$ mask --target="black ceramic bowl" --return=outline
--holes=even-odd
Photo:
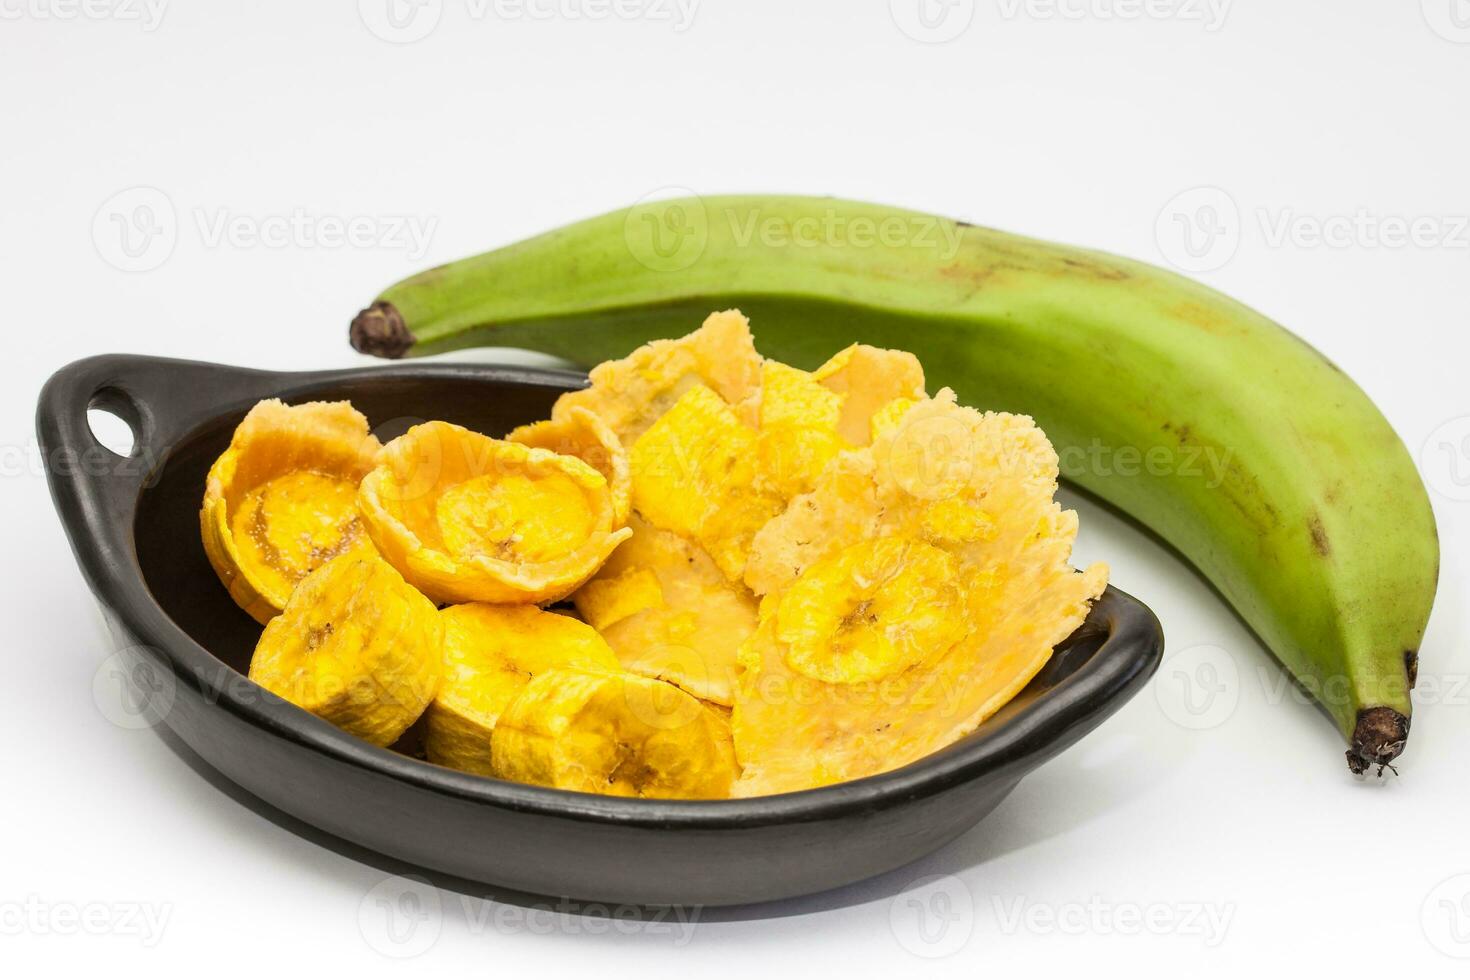
[[[259,399],[351,399],[387,440],[423,419],[443,419],[494,435],[547,414],[557,394],[586,384],[582,375],[514,367],[410,363],[371,369],[307,373],[272,373],[186,361],[115,355],[79,360],[51,378],[39,399],[38,428],[54,501],[81,569],[116,635],[155,675],[168,695],[161,718],[196,754],[251,794],[333,835],[424,868],[538,894],[607,902],[719,905],[779,899],[831,888],[899,867],[952,840],[991,811],[1025,774],[1077,741],[1127,700],[1157,668],[1164,644],[1158,621],[1144,605],[1112,587],[1023,693],[966,739],[903,769],[841,785],[763,798],[714,802],[630,800],[560,791],[461,774],[366,743],[261,690],[243,677],[260,627],[233,604],[206,562],[197,525],[206,472],[249,407]],[[88,425],[88,408],[105,408],[129,422],[136,440],[126,460],[99,446]]]

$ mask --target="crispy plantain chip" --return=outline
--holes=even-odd
[[[598,416],[587,409],[573,406],[564,410],[556,418],[518,427],[506,436],[508,441],[576,457],[587,463],[605,477],[613,500],[614,522],[619,526],[626,524],[631,507],[632,482],[627,452],[617,434]]]
[[[522,688],[535,676],[560,667],[618,671],[618,659],[596,631],[581,621],[529,605],[505,606],[476,603],[450,606],[439,613],[444,629],[443,654],[444,676],[437,693],[426,713],[425,747],[430,762],[482,775],[492,775],[491,744],[496,721]]]
[[[249,678],[279,696],[357,736],[383,747],[395,742],[422,713],[436,693],[440,678],[443,628],[434,605],[405,582],[395,569],[376,556],[343,555],[328,562],[301,580],[282,613],[267,624],[258,641],[249,668]]]
[[[262,624],[281,612],[299,580],[337,555],[373,555],[375,550],[360,520],[356,499],[357,484],[370,468],[380,444],[369,430],[367,420],[347,402],[312,402],[291,407],[273,398],[256,404],[236,429],[229,447],[210,468],[200,518],[202,540],[210,563],[236,603]]]
[[[678,340],[657,340],[643,346],[622,360],[606,362],[590,370],[591,387],[559,397],[552,416],[558,419],[575,407],[586,408],[602,418],[626,445],[630,445],[693,385],[707,386],[729,405],[743,405],[759,388],[761,359],[755,350],[747,319],[737,310],[712,313],[698,330]]]
[[[811,374],[768,359],[762,368],[757,444],[756,477],[763,489],[773,494],[782,504],[794,496],[811,490],[820,473],[839,452],[851,446],[839,434],[844,399],[818,382]]]
[[[726,797],[737,770],[732,748],[721,732],[722,719],[692,696],[667,683],[629,673],[552,670],[529,681],[501,716],[491,745],[495,773],[502,778],[563,789],[630,797],[711,799]]]
[[[830,684],[853,684],[880,679],[910,668],[949,649],[967,631],[964,585],[958,560],[938,547],[900,537],[886,537],[858,542],[810,567],[781,594],[776,611],[776,639],[786,645],[786,665],[802,674]]]
[[[654,526],[683,535],[703,547],[731,581],[738,581],[745,565],[751,540],[763,525],[782,510],[785,501],[779,494],[758,488],[758,433],[738,419],[734,411],[712,390],[699,384],[691,388],[635,442],[631,453],[635,510]]]
[[[897,399],[917,400],[925,397],[925,381],[923,369],[916,357],[908,352],[882,349],[860,344],[854,344],[835,355],[813,373],[813,380],[841,397],[841,412],[835,431],[848,443],[858,446],[870,444],[872,419],[887,404]]]
[[[631,533],[616,521],[612,494],[603,475],[578,458],[487,437],[448,423],[432,422],[416,426],[384,447],[359,488],[358,503],[377,549],[415,586],[437,602],[547,603],[566,597],[592,575],[615,547]]]
[[[1057,455],[1029,418],[959,408],[947,391],[915,404],[867,449],[848,454],[756,538],[752,568],[766,595],[757,632],[744,644],[732,728],[743,775],[733,792],[743,796],[789,791],[869,775],[905,765],[964,736],[1017,693],[1048,660],[1054,647],[1081,623],[1091,602],[1107,584],[1105,565],[1078,572],[1068,564],[1077,523],[1056,504]]]
[[[572,596],[581,616],[601,633],[626,669],[673,683],[697,697],[726,705],[733,703],[737,648],[756,626],[756,601],[745,588],[729,581],[703,549],[682,536],[650,526],[635,514],[631,521],[633,536],[618,548],[594,578]]]
[[[874,462],[870,451],[842,453],[822,472],[813,491],[796,497],[779,516],[766,524],[752,539],[751,551],[744,573],[744,582],[758,595],[767,595],[790,583],[805,567],[834,550],[833,543],[858,540],[876,533],[879,511]]]

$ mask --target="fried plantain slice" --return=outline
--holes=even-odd
[[[501,716],[491,745],[494,770],[502,778],[569,790],[630,797],[711,799],[726,797],[737,771],[732,746],[721,736],[721,719],[695,698],[671,684],[625,672],[593,672],[562,669],[540,674],[524,687]]]
[[[748,320],[737,310],[712,313],[698,330],[680,339],[652,341],[623,359],[600,364],[589,372],[591,384],[587,389],[562,395],[553,409],[553,419],[560,419],[574,407],[586,408],[603,419],[628,447],[693,385],[706,385],[730,405],[745,405],[759,388],[761,361],[751,337]]]
[[[739,774],[737,758],[734,749],[733,733],[731,727],[732,707],[708,701],[702,703],[709,717],[709,721],[715,740],[721,747],[721,754],[727,753],[735,769],[734,778],[738,779]]]
[[[1039,515],[1034,501],[1054,495],[1057,477],[1056,455],[1042,431],[1026,416],[980,412],[959,406],[948,388],[933,399],[898,403],[878,428],[878,439],[864,451],[844,454],[823,472],[814,491],[794,499],[784,512],[761,529],[753,540],[745,580],[759,596],[780,589],[794,580],[807,565],[838,550],[853,538],[900,534],[973,555],[1017,548],[1026,531],[1015,515]],[[994,514],[1006,513],[1006,541],[992,543],[1002,530]]]
[[[780,515],[768,522],[753,536],[743,579],[758,597],[774,592],[793,581],[805,568],[845,542],[876,536],[880,513],[872,452],[861,451],[842,453],[825,468],[812,491],[794,498]]]
[[[301,580],[282,613],[270,621],[261,634],[250,663],[249,677],[264,688],[354,735],[383,747],[395,742],[423,712],[434,696],[440,680],[443,627],[435,606],[405,582],[395,569],[377,556],[344,555],[331,560]]]
[[[626,670],[671,682],[697,697],[726,705],[733,703],[738,648],[756,627],[756,600],[743,586],[730,582],[704,550],[683,536],[651,526],[636,514],[631,519],[632,537],[618,548],[595,576],[571,597],[582,617],[602,634]]]
[[[706,387],[692,386],[633,446],[634,507],[655,526],[687,536],[704,548],[731,581],[740,581],[746,572],[753,542],[762,528],[785,509],[790,498],[812,488],[847,444],[836,434],[842,399],[816,384],[806,373],[769,360],[762,369],[765,380],[758,409],[759,431],[742,423],[734,409]]]
[[[425,749],[430,762],[481,775],[493,775],[491,747],[494,729],[502,713],[523,687],[534,677],[552,669],[569,668],[618,671],[618,659],[597,632],[582,621],[528,605],[510,606],[475,603],[450,606],[438,613],[443,625],[443,680],[426,713]]]
[[[615,506],[606,478],[576,457],[490,438],[446,422],[431,422],[414,427],[384,447],[359,487],[358,504],[377,549],[414,585],[437,602],[546,603],[564,598],[581,585],[631,532],[615,520]]]
[[[870,436],[869,443],[875,441],[882,435],[896,429],[908,411],[918,400],[913,398],[900,397],[892,400],[881,406],[873,415],[870,421]]]
[[[967,630],[960,563],[940,548],[899,537],[888,537],[858,542],[810,567],[779,597],[775,638],[786,646],[786,665],[799,673],[830,684],[852,684],[876,680],[907,669],[949,649]]]
[[[602,474],[607,481],[613,501],[614,523],[619,526],[626,523],[631,507],[632,482],[627,452],[617,434],[597,415],[585,408],[572,406],[559,413],[558,417],[518,427],[506,436],[507,441],[544,449],[581,459]]]
[[[237,605],[263,624],[282,610],[299,580],[337,555],[371,556],[376,551],[363,528],[356,502],[356,487],[380,447],[365,418],[347,402],[314,402],[291,406],[274,399],[257,402],[234,431],[229,448],[210,467],[200,517],[201,535],[209,562]]]
[[[905,765],[964,736],[1021,690],[1084,618],[1091,602],[1106,586],[1107,569],[1099,564],[1079,573],[1068,564],[1078,522],[1055,502],[1058,457],[1029,418],[960,408],[948,391],[914,404],[868,448],[841,456],[810,494],[799,498],[758,536],[752,561],[769,593],[762,602],[758,629],[742,647],[732,729],[743,774],[735,796],[783,792],[869,775]],[[824,648],[813,638],[836,633],[866,601],[854,638]]]
[[[683,535],[703,547],[731,581],[738,581],[744,569],[750,545],[757,531],[784,508],[784,499],[778,493],[758,486],[759,471],[756,430],[740,421],[733,410],[714,390],[695,384],[634,443],[631,453],[635,508],[651,525]]]
[[[841,397],[841,414],[835,430],[846,442],[856,446],[868,445],[871,440],[871,421],[881,408],[896,399],[917,400],[925,397],[925,380],[922,366],[914,355],[903,351],[883,349],[855,343],[834,356],[811,374],[814,380]]]
[[[783,502],[812,489],[818,476],[839,452],[851,446],[838,433],[844,407],[844,398],[821,385],[811,374],[768,359],[762,366],[756,465],[761,486]]]

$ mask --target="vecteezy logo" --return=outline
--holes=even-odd
[[[903,948],[914,955],[932,959],[950,956],[964,948],[973,934],[975,921],[973,895],[963,881],[952,875],[937,875],[917,879],[904,888],[890,903],[890,923],[894,936]]]
[[[1470,0],[1420,0],[1424,16],[1429,25],[1438,35],[1454,43],[1470,43]]]
[[[423,39],[435,30],[443,13],[443,0],[357,0],[360,19],[372,34],[384,41],[397,44],[407,44]]]
[[[1169,201],[1158,215],[1155,228],[1156,242],[1165,259],[1180,270],[1193,273],[1212,271],[1223,267],[1234,257],[1241,239],[1241,220],[1238,205],[1228,193],[1218,187],[1198,187],[1181,193]]]
[[[1434,490],[1450,500],[1461,502],[1470,501],[1470,414],[1447,421],[1433,431],[1421,449],[1420,464],[1425,480]]]
[[[677,730],[696,722],[706,711],[698,701],[671,684],[623,684],[623,699],[630,711],[643,723],[656,730],[663,731]],[[649,665],[659,677],[680,677],[681,682],[707,686],[711,683],[708,660],[689,647],[675,644],[653,644],[644,648],[641,654],[641,663]]]
[[[95,213],[92,225],[92,237],[99,255],[112,266],[124,272],[143,272],[158,268],[170,257],[177,243],[178,227],[176,212],[168,195],[155,187],[137,186],[119,192],[103,203]]]
[[[649,269],[660,272],[675,272],[689,268],[702,256],[708,243],[709,231],[708,215],[702,200],[687,188],[665,187],[644,196],[629,211],[625,219],[625,242],[634,258]]]
[[[905,35],[919,42],[935,44],[950,41],[966,31],[975,16],[975,0],[889,0],[890,13],[894,22]]]
[[[150,728],[162,721],[171,710],[177,691],[176,677],[156,661],[160,654],[145,647],[131,646],[115,652],[105,659],[94,674],[92,684],[93,700],[102,715],[119,728],[134,730]]]
[[[358,909],[358,921],[360,933],[369,946],[382,955],[398,959],[415,957],[429,950],[438,940],[442,927],[442,904],[438,890],[420,877],[393,876],[378,883],[363,898]]]
[[[1181,727],[1192,730],[1202,730],[1217,727],[1229,719],[1238,705],[1240,688],[1238,667],[1233,656],[1221,646],[1199,645],[1185,649],[1169,658],[1162,666],[1153,683],[1156,699],[1165,716]]]
[[[939,500],[955,496],[965,490],[974,475],[973,435],[965,423],[950,417],[933,415],[905,422],[894,436],[887,457],[890,474],[903,490],[918,499]]]
[[[1470,959],[1470,874],[1461,873],[1445,880],[1429,892],[1421,908],[1421,925],[1428,942],[1443,954],[1458,959]]]

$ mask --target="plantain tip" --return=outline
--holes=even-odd
[[[1380,706],[1359,710],[1350,748],[1345,755],[1352,774],[1361,775],[1376,764],[1380,776],[1403,751],[1409,730],[1409,718],[1393,708]]]
[[[368,355],[391,359],[401,358],[414,345],[414,339],[407,327],[402,316],[393,304],[386,301],[378,300],[358,313],[350,323],[349,338],[354,349]]]

